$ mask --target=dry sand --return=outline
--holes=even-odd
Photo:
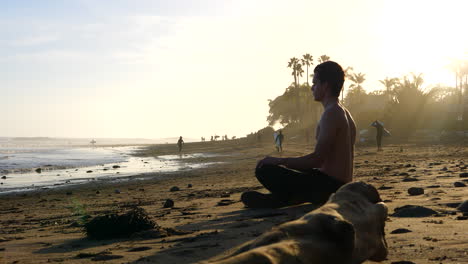
[[[185,144],[184,153],[209,152],[223,154],[217,157],[197,159],[192,162],[205,161],[224,162],[211,167],[173,174],[161,180],[151,179],[118,183],[95,183],[67,189],[53,190],[17,195],[0,196],[0,263],[93,263],[97,261],[108,263],[192,263],[210,258],[257,236],[274,225],[297,218],[314,208],[310,203],[288,208],[255,210],[245,209],[239,199],[242,192],[248,190],[265,191],[254,178],[253,171],[256,161],[266,155],[275,155],[274,146],[269,144],[250,146],[240,141]],[[376,152],[374,147],[356,147],[355,180],[365,181],[376,186],[389,208],[389,213],[393,214],[395,208],[407,205],[418,205],[430,208],[438,212],[436,216],[410,218],[390,216],[386,224],[386,230],[389,253],[388,260],[381,263],[392,263],[400,261],[411,261],[415,263],[468,263],[468,219],[454,207],[468,199],[468,187],[454,187],[455,181],[467,184],[468,178],[461,178],[459,174],[468,170],[465,166],[468,154],[468,148],[461,146],[425,145],[386,145],[383,152]],[[87,239],[77,223],[83,209],[93,216],[114,212],[124,212],[134,205],[140,205],[160,227],[176,229],[162,237],[160,232],[145,232],[133,238],[95,241]],[[313,147],[299,144],[285,143],[283,156],[295,156],[307,153]],[[176,145],[151,146],[144,155],[174,154]],[[407,191],[411,186],[424,188],[424,194],[412,196]],[[163,208],[163,202],[169,198],[175,202],[174,208]],[[412,232],[392,234],[392,230],[407,229]],[[172,186],[180,187],[179,191],[169,192]]]

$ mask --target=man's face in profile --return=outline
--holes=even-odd
[[[324,97],[325,93],[324,88],[325,85],[319,80],[318,75],[319,74],[315,73],[313,78],[311,90],[315,101],[321,101]]]

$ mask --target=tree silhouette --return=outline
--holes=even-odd
[[[330,60],[330,57],[326,55],[321,55],[319,58],[319,63],[322,63]]]
[[[299,62],[299,60],[295,57],[292,58],[291,57],[287,67],[292,69],[293,70],[291,74],[293,75],[294,79],[294,85],[297,86],[297,65]]]
[[[310,54],[306,53],[308,54],[303,55],[303,59],[301,59],[302,64],[306,66],[306,83],[309,84],[308,79],[309,77],[308,70],[311,65],[313,65],[313,58]]]

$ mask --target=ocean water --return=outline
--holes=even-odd
[[[115,180],[123,178],[143,176],[147,174],[174,172],[194,169],[212,165],[210,162],[196,163],[190,162],[190,158],[209,157],[214,155],[202,153],[178,155],[166,155],[155,158],[151,157],[136,157],[131,155],[141,147],[134,146],[118,147],[102,147],[84,146],[78,147],[56,146],[24,146],[0,145],[0,193],[4,193],[52,188],[103,180]]]

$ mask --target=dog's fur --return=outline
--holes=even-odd
[[[387,215],[387,207],[382,202],[376,189],[371,185],[361,182],[354,182],[342,186],[336,193],[331,196],[326,204],[296,220],[284,223],[271,229],[257,238],[243,245],[235,252],[228,256],[208,263],[225,264],[315,264],[319,263],[338,264],[350,264],[361,263],[366,260],[381,261],[387,258],[387,245],[385,239],[384,228]]]

